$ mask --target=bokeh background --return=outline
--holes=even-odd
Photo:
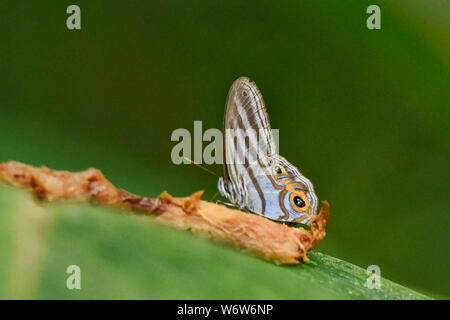
[[[97,167],[117,186],[139,194],[156,196],[164,190],[180,197],[204,188],[207,201],[216,195],[217,177],[190,165],[174,165],[169,155],[175,143],[170,140],[171,132],[180,127],[193,132],[193,120],[203,120],[203,129],[221,128],[226,96],[230,85],[239,76],[248,75],[258,84],[264,96],[273,128],[280,128],[280,152],[314,182],[319,199],[330,201],[332,208],[327,237],[317,250],[361,266],[380,265],[382,276],[434,297],[450,297],[449,202],[450,120],[450,43],[450,5],[448,1],[399,0],[395,1],[198,1],[41,1],[37,3],[3,0],[0,7],[0,161],[13,160],[59,169],[76,170]],[[70,32],[66,27],[66,7],[72,4],[81,6],[82,30]],[[366,9],[371,3],[381,6],[381,30],[368,30]],[[207,166],[220,175],[221,165]]]

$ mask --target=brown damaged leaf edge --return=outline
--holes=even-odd
[[[186,198],[174,198],[166,192],[162,192],[159,199],[155,199],[134,195],[123,190],[118,189],[109,182],[98,169],[90,169],[77,173],[52,170],[46,167],[37,168],[17,162],[11,161],[4,163],[0,163],[0,179],[10,184],[30,191],[41,201],[51,202],[59,200],[95,201],[116,208],[137,211],[153,217],[153,220],[161,224],[184,230],[190,230],[196,234],[231,244],[239,249],[262,257],[280,264],[298,264],[301,258],[305,263],[309,260],[306,253],[321,241],[326,234],[325,230],[330,208],[328,202],[324,201],[322,209],[311,225],[311,230],[290,227],[262,217],[201,200],[203,191],[197,192]]]

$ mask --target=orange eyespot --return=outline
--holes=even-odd
[[[292,181],[292,177],[288,174],[284,167],[279,164],[275,164],[273,167],[273,171],[274,177],[276,181],[282,184],[287,184],[291,182]]]
[[[289,196],[290,203],[293,209],[297,212],[304,212],[309,210],[310,205],[307,197],[305,191],[299,190],[302,186],[298,183],[291,183],[293,184],[289,184],[286,188],[290,193],[290,198]]]

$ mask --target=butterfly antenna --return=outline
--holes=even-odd
[[[218,196],[219,192],[216,192],[214,196],[209,200],[209,202],[213,202],[216,197]]]
[[[184,156],[183,157],[183,158],[200,168],[216,176],[217,176],[217,174],[210,170],[204,167],[192,160]]]

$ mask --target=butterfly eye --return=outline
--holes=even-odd
[[[306,205],[304,201],[303,201],[301,197],[297,196],[296,195],[293,199],[294,203],[297,207],[302,208]]]

